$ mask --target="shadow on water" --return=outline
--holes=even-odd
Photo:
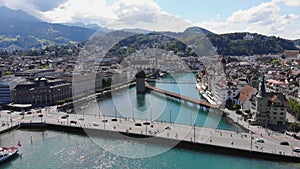
[[[143,111],[145,111],[146,108],[144,107],[146,106],[145,103],[145,94],[137,93],[136,94],[136,98],[137,106],[138,110]]]

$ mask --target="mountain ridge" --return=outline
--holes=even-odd
[[[63,44],[83,41],[88,39],[95,31],[90,29],[51,23],[44,22],[30,15],[23,11],[19,10],[14,10],[4,7],[0,7],[0,23],[2,23],[0,29],[0,50],[7,50],[9,51],[14,50],[18,50],[35,48],[39,48],[50,45]],[[13,48],[9,48],[13,46]]]
[[[56,24],[43,22],[37,18],[32,16],[21,10],[13,10],[6,7],[0,7],[0,21],[2,24],[0,28],[0,51],[6,51],[10,52],[17,50],[37,49],[53,45],[58,45],[76,42],[82,42],[87,40],[96,32],[101,35],[114,31],[116,31],[95,24],[73,23]],[[167,36],[173,37],[177,37],[187,43],[192,43],[196,41],[208,39],[214,46],[217,50],[218,53],[228,55],[241,55],[264,54],[279,52],[286,49],[297,50],[296,45],[300,45],[299,40],[292,41],[273,36],[267,36],[254,33],[242,32],[222,34],[216,34],[203,28],[194,26],[192,27],[186,28],[184,32],[161,32],[151,31],[144,29],[123,29],[122,31],[138,34],[161,33]],[[204,50],[203,46],[198,46],[199,50]],[[263,45],[267,48],[261,50],[262,46]],[[147,38],[143,37],[146,41],[147,41]]]

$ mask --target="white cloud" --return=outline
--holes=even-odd
[[[125,17],[132,15],[137,15],[137,14],[153,12],[158,13],[161,11],[157,3],[152,0],[119,0],[112,4],[108,4],[106,0],[84,0],[86,1],[78,0],[67,0],[67,1],[54,9],[49,11],[43,12],[43,17],[47,20],[53,22],[76,22],[93,23],[97,23],[100,25],[105,25],[117,19]]]
[[[298,0],[285,0],[285,4],[288,6],[300,6],[300,1]]]
[[[54,22],[76,22],[93,23],[97,23],[102,26],[106,26],[110,28],[118,29],[127,28],[136,28],[153,30],[160,31],[165,31],[169,30],[176,31],[182,31],[186,26],[192,24],[183,24],[183,22],[187,23],[188,22],[175,16],[171,16],[161,10],[157,3],[152,0],[119,0],[113,4],[109,5],[106,0],[91,0],[87,1],[77,0],[68,0],[67,2],[50,11],[43,12],[43,17],[49,21]]]
[[[292,38],[299,37],[299,33],[298,36],[294,34],[287,33],[286,29],[287,30],[293,22],[295,22],[298,17],[297,15],[288,13],[289,14],[281,14],[281,10],[280,5],[281,0],[274,0],[272,1],[263,3],[259,5],[246,10],[239,10],[235,12],[229,17],[228,17],[226,21],[221,21],[217,18],[210,21],[205,21],[197,24],[203,27],[217,33],[240,32],[252,32],[259,33],[267,35],[275,35],[284,37],[288,38]]]
[[[0,5],[6,6],[6,7],[17,10],[21,9],[26,12],[34,16],[39,17],[41,15],[39,11],[40,10],[37,10],[35,5],[31,3],[27,3],[29,2],[25,0],[0,0]]]
[[[50,10],[67,1],[68,0],[52,0],[46,3],[44,1],[38,0],[0,0],[0,6],[5,6],[12,9],[18,10],[20,9],[28,13],[29,14],[39,18],[42,18],[42,11],[45,11]]]
[[[119,18],[128,16],[133,15],[144,13],[153,13],[160,12],[161,10],[157,3],[152,0],[120,0],[114,4],[113,5],[112,7],[113,11]]]
[[[162,11],[158,5],[154,0],[118,0],[113,3],[109,3],[108,0],[52,0],[48,6],[46,2],[38,0],[0,0],[0,3],[12,9],[20,9],[45,21],[56,23],[73,22],[96,23],[102,26],[107,26],[111,28],[121,29],[124,28],[136,28],[160,31],[183,31],[186,27],[191,26],[190,22],[182,19],[176,16],[172,16],[167,13]]]
[[[247,10],[239,10],[230,16],[227,21],[231,23],[255,23],[264,22],[273,18],[274,16],[275,18],[277,14],[280,10],[280,8],[276,2],[266,2],[268,3],[263,3],[258,6],[253,7]]]
[[[170,15],[166,13],[161,12],[159,13],[143,13],[135,15],[131,15],[127,17],[124,17],[113,22],[106,26],[110,27],[108,28],[116,29],[120,29],[124,28],[135,29],[135,28],[144,29],[155,31],[169,31],[180,32],[184,31],[187,27],[191,27],[193,25],[188,21],[175,16]]]
[[[86,1],[78,0],[68,0],[68,1],[60,5],[54,9],[49,11],[43,12],[43,14],[44,18],[50,21],[55,22],[72,22],[80,20],[88,20],[96,22],[102,21],[106,19],[108,20],[114,18],[116,18],[115,14],[112,12],[112,8],[108,5],[107,5],[105,0],[90,0]]]
[[[172,16],[165,17],[159,16],[166,14],[154,0],[115,0],[111,1],[107,0],[51,0],[51,2],[47,2],[39,0],[0,0],[0,5],[4,5],[13,9],[21,9],[30,14],[37,17],[42,20],[55,23],[68,22],[96,23],[102,26],[108,25],[115,28],[127,27],[132,28],[136,28],[156,30],[166,30],[179,31],[190,25],[189,21],[180,18],[176,16],[170,17]],[[220,20],[220,16],[214,18],[209,21],[205,21],[195,24],[216,33],[241,32],[247,31],[270,35],[281,36],[287,38],[299,38],[300,36],[298,29],[300,20],[297,15],[283,10],[291,8],[290,6],[300,6],[300,0],[270,0],[270,2],[265,2],[251,8],[244,10],[238,10],[225,20]],[[285,8],[281,8],[285,5]]]

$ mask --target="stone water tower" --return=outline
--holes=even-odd
[[[135,77],[136,77],[136,89],[138,93],[144,93],[146,92],[145,81],[146,74],[144,74],[146,73],[142,70],[138,72]]]

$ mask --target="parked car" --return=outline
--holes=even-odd
[[[295,152],[300,152],[300,147],[294,147],[293,150]]]
[[[285,145],[289,146],[289,143],[285,141],[284,141],[279,144],[281,145]]]
[[[262,138],[258,138],[257,137],[256,142],[262,143],[265,143],[264,139]]]
[[[93,126],[99,126],[99,123],[95,122],[94,121]]]
[[[167,130],[171,130],[172,129],[168,126],[164,128]]]
[[[70,115],[66,114],[60,117],[63,119],[65,119],[69,117],[69,116]]]
[[[77,123],[77,121],[73,120],[71,120],[70,122],[72,125],[72,123],[76,125]]]

